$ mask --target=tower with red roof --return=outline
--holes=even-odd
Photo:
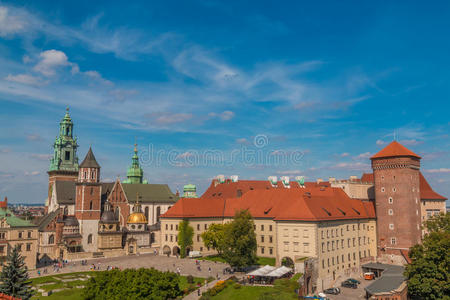
[[[378,153],[371,157],[372,167],[374,174],[375,196],[377,223],[377,245],[378,257],[389,262],[404,262],[408,260],[408,249],[421,241],[421,212],[420,189],[420,159],[422,158],[396,141],[393,141]]]

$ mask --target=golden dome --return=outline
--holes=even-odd
[[[127,223],[139,223],[139,224],[143,223],[147,223],[147,220],[145,216],[142,212],[135,212],[131,214],[130,214],[128,218]]]

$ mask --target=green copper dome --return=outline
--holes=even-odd
[[[54,154],[50,161],[49,171],[69,171],[78,172],[78,166],[77,147],[78,149],[77,139],[73,137],[73,123],[69,114],[69,108],[67,108],[64,118],[60,122],[59,134],[56,138],[53,146],[54,150]]]
[[[143,171],[139,164],[139,159],[138,155],[137,144],[135,144],[134,151],[134,153],[132,157],[132,162],[131,166],[127,169],[127,179],[123,181],[123,183],[140,184],[147,184],[148,182],[149,181],[143,179]]]

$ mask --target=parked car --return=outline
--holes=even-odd
[[[353,278],[347,278],[349,279],[345,280],[346,281],[358,284],[362,283],[361,282]]]
[[[351,288],[355,289],[357,288],[357,284],[355,283],[354,283],[348,281],[344,281],[341,283],[341,287]]]
[[[368,272],[364,273],[364,279],[367,280],[374,280],[375,278],[375,274],[372,272]]]
[[[338,288],[328,288],[329,289],[325,289],[323,292],[323,293],[328,294],[338,295],[340,293],[340,289]]]

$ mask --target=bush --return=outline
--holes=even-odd
[[[187,283],[192,284],[194,283],[194,277],[191,275],[189,275],[186,277]]]
[[[239,289],[243,286],[241,284],[237,283],[234,285],[235,290],[236,289]]]

